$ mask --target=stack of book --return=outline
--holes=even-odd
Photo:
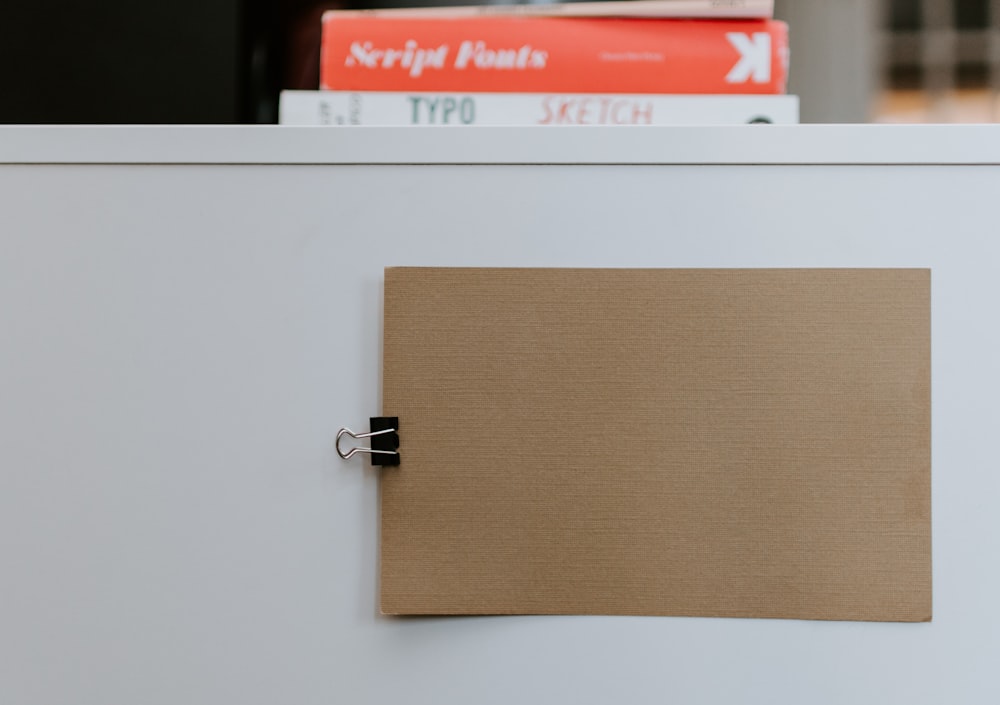
[[[589,2],[554,5],[489,6],[325,12],[323,19],[319,91],[283,91],[280,103],[280,123],[303,125],[608,125],[791,123],[798,122],[798,98],[785,94],[788,65],[788,26],[772,18],[773,0],[628,0],[621,2]]]

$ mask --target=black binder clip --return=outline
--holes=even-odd
[[[398,425],[398,417],[370,417],[370,431],[366,433],[356,433],[346,428],[341,428],[338,432],[336,439],[336,449],[339,456],[344,459],[348,459],[358,453],[369,454],[372,466],[396,466],[400,464]],[[371,447],[353,447],[345,452],[341,448],[341,440],[345,435],[355,439],[371,438]]]

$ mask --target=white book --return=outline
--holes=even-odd
[[[697,95],[607,94],[485,93],[460,93],[301,91],[285,90],[280,95],[279,123],[283,125],[357,125],[380,126],[435,125],[725,125],[752,123],[797,124],[799,120],[799,98],[791,95]]]
[[[482,16],[511,16],[608,17],[710,18],[773,18],[774,0],[617,0],[615,1],[575,2],[552,4],[455,6],[375,9],[369,10],[330,10],[329,14],[335,16],[375,16],[391,18],[448,18]]]

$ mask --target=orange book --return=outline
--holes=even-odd
[[[539,17],[531,16],[393,17],[331,11],[324,15],[320,78],[321,89],[360,91],[392,91],[716,94],[779,94],[785,92],[788,54],[787,25],[775,20],[698,20],[642,18]]]

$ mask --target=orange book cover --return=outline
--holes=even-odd
[[[442,18],[393,18],[334,12],[324,14],[320,78],[320,89],[363,91],[402,91],[725,94],[779,94],[785,92],[788,55],[787,25],[776,20],[689,20],[646,18],[605,18],[493,16]]]

